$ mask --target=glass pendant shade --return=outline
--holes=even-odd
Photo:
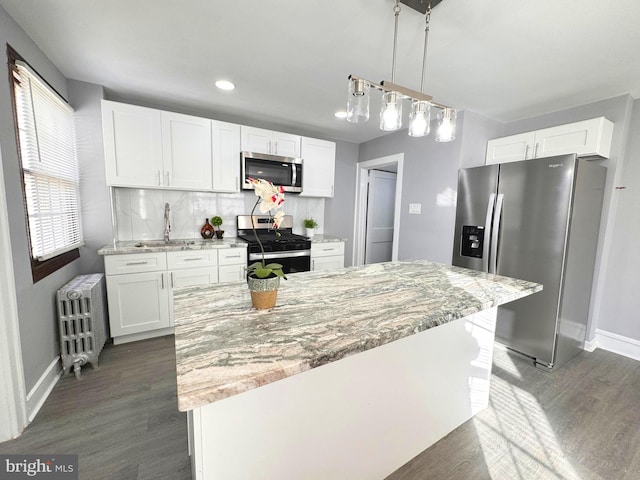
[[[414,100],[411,105],[410,117],[408,132],[409,136],[416,137],[427,136],[430,132],[430,121],[431,105],[426,101]]]
[[[438,128],[436,134],[435,140],[439,142],[448,142],[455,139],[456,119],[456,110],[449,108],[445,108],[438,113]]]
[[[347,120],[352,123],[363,123],[369,120],[369,87],[368,83],[360,79],[350,79],[348,87]]]
[[[400,129],[402,125],[402,106],[400,94],[393,92],[384,92],[382,98],[382,106],[380,114],[380,129],[386,131],[394,131]]]

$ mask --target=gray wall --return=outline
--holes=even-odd
[[[347,239],[345,246],[345,266],[351,266],[353,262],[353,236],[356,177],[356,166],[358,155],[358,145],[338,140],[336,144],[336,156],[334,197],[325,200],[325,233],[338,236]]]
[[[80,272],[80,262],[76,260],[53,274],[34,284],[32,278],[19,166],[14,126],[11,91],[6,70],[0,76],[0,148],[2,148],[2,161],[9,214],[9,226],[13,257],[25,381],[27,392],[33,387],[46,369],[58,355],[58,344],[55,301],[55,293],[59,287]],[[0,6],[0,45],[9,44],[26,60],[61,94],[66,97],[67,91],[65,78],[7,13]],[[2,65],[6,68],[6,58],[4,47],[2,53],[3,58]]]
[[[109,189],[106,185],[106,175],[104,165],[104,159],[100,101],[104,95],[102,86],[71,80],[67,83],[71,104],[75,110],[75,131],[81,183],[82,221],[83,236],[85,244],[80,250],[81,256],[79,260],[82,273],[93,273],[104,272],[104,262],[102,257],[97,254],[97,250],[112,240],[110,196]]]
[[[435,142],[433,133],[423,138],[408,137],[406,129],[360,144],[359,161],[370,160],[393,154],[404,153],[404,159],[398,260],[421,259],[450,264],[452,255],[458,168],[483,164],[487,139],[499,135],[500,125],[472,112],[461,112],[458,117],[456,138],[453,142],[445,143]],[[421,214],[417,215],[408,213],[408,203],[422,203]]]
[[[640,253],[637,251],[640,235],[640,99],[633,102],[628,139],[625,145],[624,161],[617,176],[612,193],[612,202],[615,206],[610,216],[610,238],[608,260],[602,273],[602,296],[598,311],[597,328],[640,341],[640,322],[638,322],[638,313],[640,309],[640,297],[638,293],[640,262]]]

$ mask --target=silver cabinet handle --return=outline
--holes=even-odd
[[[139,261],[137,262],[127,262],[126,264],[127,266],[138,265],[145,265],[149,263],[146,261]]]
[[[528,154],[530,147],[530,146],[531,145],[527,144],[525,150],[525,155],[524,159],[527,160],[528,158]]]
[[[159,169],[157,172],[157,182],[158,186],[161,186],[162,184],[161,172]]]
[[[538,158],[537,156],[537,152],[539,144],[540,143],[536,142],[534,148],[533,158]]]
[[[237,176],[236,175],[235,180],[236,190],[239,190],[240,189],[239,182],[239,177]]]
[[[161,273],[161,289],[164,289],[165,288],[164,283],[164,273],[165,272]]]
[[[166,173],[166,186],[170,186],[170,173],[168,170]]]
[[[203,258],[201,257],[195,257],[193,258],[184,258],[183,261],[196,261],[203,260]]]
[[[241,258],[241,255],[239,254],[235,255],[227,255],[223,256],[226,258]]]
[[[175,287],[174,282],[174,272],[171,272],[171,288],[174,288]]]

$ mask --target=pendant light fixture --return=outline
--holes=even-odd
[[[421,83],[421,88],[420,92],[404,87],[395,83],[395,77],[397,42],[398,22],[400,10],[400,0],[396,0],[394,8],[394,36],[391,77],[391,81],[383,81],[378,84],[354,75],[349,76],[347,111],[347,121],[354,123],[362,123],[369,120],[369,92],[371,88],[382,91],[382,104],[380,114],[380,129],[386,131],[394,131],[402,128],[402,103],[404,99],[411,99],[408,134],[414,137],[424,136],[430,134],[431,111],[432,107],[439,109],[438,116],[439,125],[437,130],[436,141],[445,142],[455,139],[456,113],[455,109],[433,102],[432,97],[424,93],[428,36],[430,28],[431,1],[426,6],[425,19],[426,20]],[[403,3],[417,9],[409,0],[404,0]],[[431,0],[436,4],[442,0]]]

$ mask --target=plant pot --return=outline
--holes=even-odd
[[[266,309],[273,308],[276,303],[277,293],[280,281],[280,277],[275,276],[267,278],[260,278],[249,276],[248,279],[248,285],[251,295],[253,306],[257,309]]]
[[[309,238],[313,238],[314,236],[314,228],[306,228],[306,236]]]
[[[216,230],[215,233],[217,239],[223,239],[224,231],[225,230]]]

